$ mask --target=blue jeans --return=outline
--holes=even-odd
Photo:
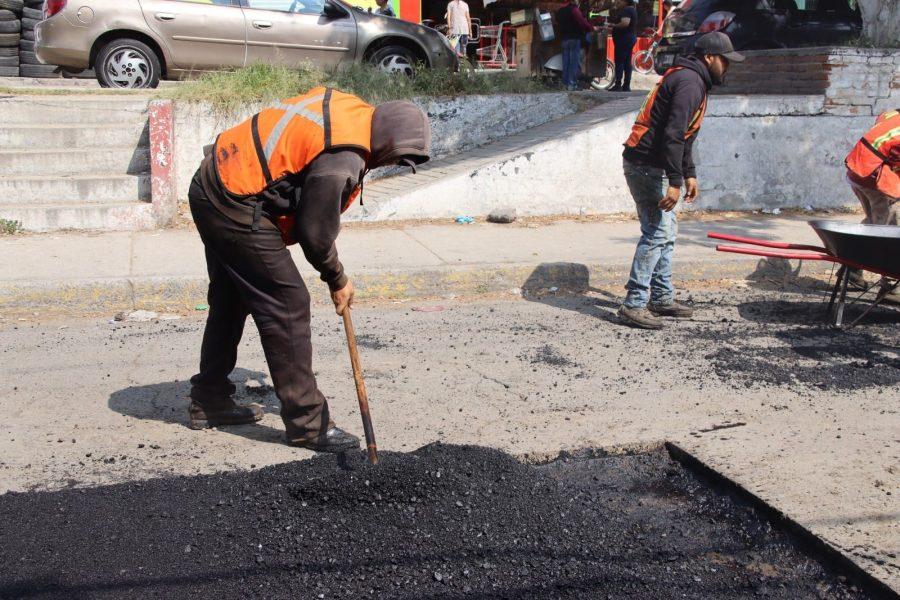
[[[614,43],[615,73],[615,85],[630,89],[633,68],[632,61],[632,56],[633,48],[637,40],[636,36],[628,36],[630,37],[615,39]]]
[[[563,77],[563,83],[568,88],[576,87],[580,73],[581,51],[581,39],[567,39],[562,41]]]
[[[626,160],[624,164],[625,179],[635,203],[641,228],[641,236],[634,257],[629,280],[626,286],[627,293],[624,305],[630,308],[643,308],[651,301],[658,304],[666,304],[674,301],[674,288],[671,281],[672,261],[677,233],[676,211],[665,212],[657,206],[666,193],[667,185],[665,170],[632,163]]]

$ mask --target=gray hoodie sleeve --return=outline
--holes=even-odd
[[[341,208],[358,184],[365,167],[365,161],[357,152],[345,150],[322,154],[310,164],[303,180],[296,213],[295,236],[308,262],[320,273],[322,281],[327,283],[331,291],[342,289],[347,283],[348,279],[339,260],[335,241],[340,230]]]

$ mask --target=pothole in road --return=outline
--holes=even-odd
[[[564,458],[542,465],[526,465],[501,452],[484,448],[433,444],[411,453],[383,453],[381,464],[373,468],[355,453],[342,461],[330,455],[246,472],[152,480],[97,488],[0,496],[0,564],[0,597],[85,598],[297,598],[623,598],[866,598],[805,553],[793,540],[740,501],[712,487],[660,451],[624,456]]]

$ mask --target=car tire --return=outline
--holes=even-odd
[[[414,52],[407,47],[396,45],[389,45],[376,50],[369,58],[369,62],[376,67],[386,72],[406,75],[411,76],[415,74],[416,64],[417,60]]]
[[[0,77],[18,77],[20,73],[19,67],[0,67]]]
[[[19,51],[34,51],[34,41],[20,39],[18,43],[18,47]]]
[[[19,54],[19,60],[20,64],[27,64],[38,65],[43,64],[37,58],[35,52],[21,51]]]
[[[20,34],[16,33],[0,33],[0,47],[9,47],[18,46]]]
[[[26,7],[23,8],[22,13],[23,19],[31,19],[39,22],[39,21],[43,20],[43,11],[40,9]]]
[[[9,47],[0,47],[0,57],[5,57],[16,56],[21,51],[17,48]]]
[[[21,64],[19,68],[21,77],[44,78],[57,78],[61,77],[61,74],[57,72],[57,66],[53,65],[41,65]]]
[[[139,89],[154,88],[158,86],[161,75],[161,63],[159,58],[151,48],[142,42],[128,38],[120,38],[110,42],[103,47],[98,54],[94,66],[97,76],[98,82],[105,87],[124,89]]]
[[[19,33],[21,30],[21,23],[17,20],[12,21],[0,21],[0,33]]]
[[[24,39],[31,41],[34,41],[34,31],[29,29],[23,29],[21,33],[21,38]]]
[[[26,31],[33,31],[38,24],[40,23],[41,19],[23,18],[22,21],[22,29]]]
[[[10,21],[17,20],[18,16],[10,10],[4,9],[0,9],[0,21]]]
[[[18,67],[20,64],[20,56],[15,56],[13,57],[0,57],[0,67]]]
[[[23,0],[0,0],[0,9],[5,9],[10,10],[18,14],[20,14],[24,6]]]

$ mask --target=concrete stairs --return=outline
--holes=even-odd
[[[22,95],[0,98],[0,219],[19,221],[27,231],[83,230],[133,230],[155,227],[150,200],[150,155],[147,125],[147,96],[124,95]]]

